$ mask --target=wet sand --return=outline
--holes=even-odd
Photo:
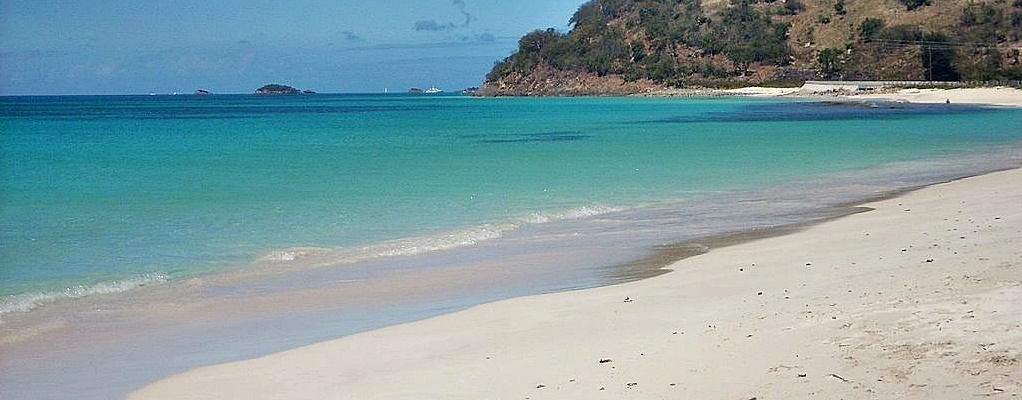
[[[784,235],[721,248],[671,264],[672,272],[641,281],[592,289],[505,300],[418,322],[389,327],[250,360],[198,369],[164,379],[131,395],[131,399],[212,399],[427,398],[460,399],[495,398],[697,398],[716,399],[827,398],[868,399],[872,398],[955,399],[983,396],[1018,396],[1022,391],[1019,369],[1022,350],[1022,216],[1022,170],[1009,170],[937,185],[864,206],[872,209]]]

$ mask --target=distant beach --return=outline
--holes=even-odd
[[[809,84],[798,87],[748,87],[733,89],[707,90],[683,90],[654,92],[649,95],[676,96],[738,96],[761,97],[788,97],[812,99],[837,99],[905,102],[930,104],[935,103],[976,104],[1016,107],[1022,107],[1022,89],[1010,87],[983,87],[942,89],[944,88],[901,88],[893,87],[865,90],[848,89],[854,85],[841,86],[839,82],[830,82],[830,85],[815,85]]]

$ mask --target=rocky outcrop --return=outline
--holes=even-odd
[[[550,68],[539,68],[529,74],[512,73],[495,81],[487,82],[474,94],[486,96],[617,96],[656,92],[666,89],[664,85],[655,83],[647,79],[628,81],[618,75],[599,76],[595,74],[581,71],[567,71]]]
[[[256,94],[273,95],[285,95],[298,94],[303,93],[298,89],[286,85],[276,84],[268,84],[258,88],[255,92]]]

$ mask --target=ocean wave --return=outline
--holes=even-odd
[[[11,295],[0,298],[0,323],[2,323],[4,315],[15,313],[27,312],[39,307],[62,300],[82,298],[87,296],[108,294],[124,292],[148,285],[165,282],[169,279],[167,275],[160,273],[148,273],[132,278],[108,282],[102,282],[94,284],[84,284],[72,286],[57,290],[34,292]]]
[[[491,223],[465,229],[449,231],[433,235],[392,240],[366,245],[355,248],[328,249],[317,247],[295,247],[275,250],[260,258],[263,261],[285,263],[303,260],[322,260],[324,264],[351,263],[387,257],[411,256],[472,246],[482,242],[502,238],[507,234],[528,225],[548,224],[560,221],[587,218],[624,210],[624,208],[600,205],[586,205],[565,210],[541,213],[535,213],[503,223]]]
[[[363,247],[362,250],[370,254],[377,254],[384,257],[417,255],[431,252],[448,250],[477,244],[480,242],[500,238],[507,232],[519,229],[515,224],[504,224],[500,225],[485,225],[468,229],[450,232],[438,236],[407,239],[383,243],[376,245]]]
[[[600,205],[586,205],[562,211],[547,213],[535,213],[525,218],[526,223],[539,224],[543,224],[561,220],[567,220],[585,218],[616,212],[624,210],[624,208]]]
[[[264,261],[288,262],[329,253],[329,249],[318,247],[294,247],[292,248],[274,250],[260,259]]]

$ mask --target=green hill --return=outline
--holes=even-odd
[[[1022,0],[593,0],[582,5],[570,19],[571,31],[537,30],[520,38],[518,51],[495,65],[481,91],[490,95],[624,94],[666,87],[707,87],[798,82],[814,79],[975,81],[1022,79],[1019,51],[1022,47]]]

